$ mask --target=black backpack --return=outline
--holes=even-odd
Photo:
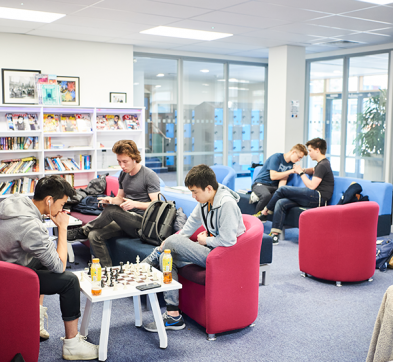
[[[376,269],[378,269],[383,272],[386,271],[390,259],[392,258],[393,254],[393,244],[392,240],[388,239],[389,240],[384,240],[381,244],[377,244],[376,255]]]
[[[168,201],[160,192],[158,195],[158,200],[151,202],[144,214],[141,228],[138,232],[141,240],[146,243],[151,245],[158,246],[168,237],[173,234],[173,226],[176,215],[176,207],[174,201]],[[161,200],[160,197],[164,198],[165,201]]]

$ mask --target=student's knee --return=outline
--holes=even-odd
[[[92,244],[96,244],[102,242],[103,242],[103,240],[100,235],[100,230],[91,230],[88,236],[89,240]]]
[[[168,249],[172,250],[175,245],[183,238],[183,236],[176,234],[169,236],[165,241],[164,245],[164,249]]]

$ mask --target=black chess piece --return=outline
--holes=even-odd
[[[111,277],[109,288],[110,287],[114,287],[113,280]]]
[[[120,264],[120,270],[119,272],[120,274],[124,273],[123,266],[123,262],[118,263]]]
[[[103,279],[101,279],[101,288],[104,288],[105,287],[105,283]]]
[[[118,277],[119,275],[118,271],[115,275],[115,281],[118,282]]]
[[[91,267],[92,263],[88,263],[88,269],[89,267],[88,275],[91,276]]]

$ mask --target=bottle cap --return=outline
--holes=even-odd
[[[170,249],[166,249],[165,248],[164,253],[168,253],[168,254],[172,251]]]
[[[99,263],[99,258],[94,258],[92,259],[93,263]]]

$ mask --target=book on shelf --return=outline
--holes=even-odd
[[[15,130],[14,128],[14,124],[12,114],[8,114],[10,113],[6,114],[5,115],[7,122],[7,126],[9,131],[13,131]]]
[[[192,192],[187,188],[189,187],[183,186],[175,186],[171,187],[169,186],[165,186],[165,188],[164,188],[166,191],[180,193],[187,194],[191,194]]]
[[[44,114],[43,119],[44,117],[44,123],[43,128],[44,132],[59,132],[59,120],[58,115],[52,114]]]
[[[58,157],[45,157],[45,170],[50,171],[71,171],[80,170],[79,166],[77,164],[73,158],[68,158],[60,156],[56,156]]]
[[[26,173],[30,171],[30,169],[34,168],[37,163],[38,165],[38,160],[34,157],[25,157],[27,158],[18,159],[6,160],[0,161],[0,173],[3,174],[7,174]],[[35,171],[33,170],[33,172],[37,172]]]
[[[14,129],[15,131],[19,131],[30,130],[30,126],[28,121],[27,114],[12,114],[12,117],[14,125]]]
[[[87,114],[76,114],[76,118],[79,132],[92,132],[92,128],[90,116]]]
[[[5,181],[0,183],[0,195],[12,194],[17,193],[24,194],[33,193],[34,191],[35,186],[38,182],[38,178],[34,179],[26,177],[22,177],[24,178],[17,179],[10,181]]]
[[[7,151],[17,150],[38,149],[39,146],[38,137],[0,137],[0,150],[9,150]]]
[[[78,132],[78,128],[76,119],[75,115],[71,114],[62,114],[60,117],[61,131],[64,132]]]
[[[98,115],[96,118],[96,127],[98,131],[110,130],[108,129],[110,129],[105,115]]]
[[[106,115],[107,125],[108,129],[111,130],[124,130],[124,124],[119,115]]]
[[[40,128],[38,123],[38,119],[37,114],[27,114],[28,121],[30,129],[31,130],[39,130]]]
[[[126,126],[126,129],[131,130],[139,130],[140,128],[138,117],[136,114],[132,115],[133,114],[126,114],[128,115],[123,115],[123,120]]]

